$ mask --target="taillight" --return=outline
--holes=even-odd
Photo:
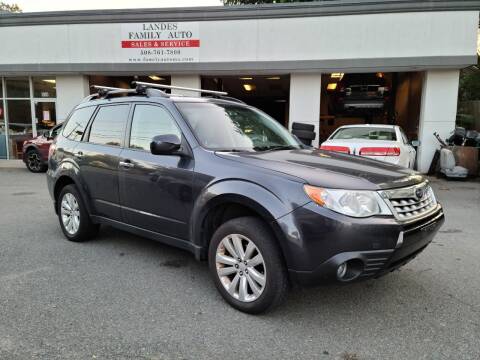
[[[359,155],[370,156],[399,156],[400,154],[400,148],[396,147],[364,147],[359,150]]]
[[[320,148],[320,149],[330,151],[340,152],[343,153],[350,154],[350,150],[349,147],[341,146],[326,145],[322,145]]]

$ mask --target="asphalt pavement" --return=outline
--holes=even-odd
[[[261,316],[246,315],[233,309],[224,302],[211,281],[206,263],[198,263],[186,252],[104,226],[96,240],[85,243],[66,242],[59,227],[47,189],[45,174],[32,174],[22,167],[0,167],[0,359],[325,359],[359,360],[366,359],[480,359],[480,183],[465,181],[450,182],[432,179],[437,196],[445,207],[446,223],[432,243],[420,256],[403,268],[380,279],[350,285],[299,289],[291,292],[286,303],[275,311]]]

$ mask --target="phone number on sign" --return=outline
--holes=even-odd
[[[149,50],[151,49],[147,50],[141,50],[140,55],[180,55],[181,53],[182,52],[178,49],[155,49]]]

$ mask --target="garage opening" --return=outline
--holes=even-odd
[[[228,95],[239,99],[250,105],[257,107],[274,118],[287,128],[288,124],[288,107],[289,99],[290,75],[269,75],[265,76],[243,75],[237,76],[202,76],[201,81],[201,87],[204,89],[222,91],[228,92]]]
[[[320,143],[324,141],[339,127],[344,125],[365,124],[384,124],[399,125],[405,132],[409,140],[417,139],[419,123],[421,97],[423,76],[421,72],[404,72],[390,73],[378,72],[376,73],[335,73],[322,75],[321,105],[320,116]]]

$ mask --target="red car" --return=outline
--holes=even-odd
[[[50,146],[60,130],[63,124],[59,124],[54,127],[49,131],[32,139],[24,141],[22,150],[23,154],[23,161],[25,162],[27,169],[34,173],[45,172],[48,167],[47,163],[48,159],[48,154]]]

